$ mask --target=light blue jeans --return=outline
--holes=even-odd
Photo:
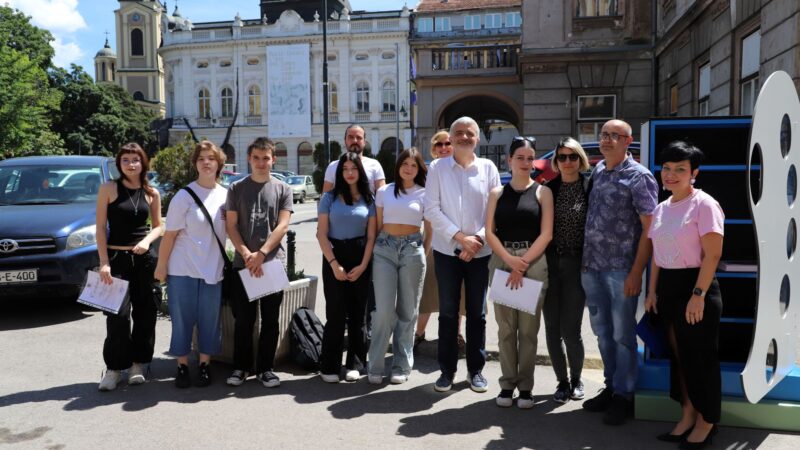
[[[639,296],[629,297],[624,296],[624,281],[628,274],[624,271],[599,271],[589,270],[583,272],[581,277],[582,285],[586,295],[586,301],[590,316],[591,327],[598,340],[598,346],[604,366],[605,385],[615,393],[632,400],[638,373],[637,359],[636,322],[635,316]]]
[[[220,312],[221,306],[221,282],[216,284],[207,284],[204,280],[186,276],[178,276],[168,275],[167,280],[167,291],[168,305],[172,326],[172,332],[169,353],[178,357],[190,354],[194,325],[198,330],[198,349],[200,353],[210,355],[218,354],[221,350]]]
[[[380,233],[374,246],[372,267],[376,309],[372,313],[372,336],[368,356],[368,373],[374,375],[383,375],[385,354],[390,337],[393,333],[393,357],[392,374],[409,375],[413,364],[413,348],[414,336],[425,271],[425,256],[421,233],[398,237]]]

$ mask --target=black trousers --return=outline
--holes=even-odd
[[[371,267],[367,268],[360,278],[354,282],[336,280],[329,263],[323,259],[323,288],[326,301],[326,314],[327,320],[324,330],[321,359],[321,373],[326,374],[339,374],[341,370],[341,363],[344,346],[344,332],[347,327],[348,349],[345,366],[349,370],[362,370],[366,365],[366,348],[363,327],[370,286]],[[365,237],[340,241],[330,239],[337,262],[347,271],[360,264],[363,258],[366,244]]]
[[[659,315],[663,317],[667,327],[673,329],[677,346],[671,349],[671,376],[670,397],[678,402],[682,402],[681,374],[685,383],[688,397],[694,407],[708,423],[719,423],[721,410],[721,380],[718,350],[719,329],[722,307],[722,301],[718,283],[715,279],[710,286],[706,295],[702,321],[691,326],[686,320],[685,312],[699,273],[699,268],[679,269],[663,269],[659,271],[657,290]]]
[[[253,368],[253,334],[257,312],[260,307],[261,321],[256,359],[256,373],[260,374],[273,369],[279,336],[279,318],[280,308],[283,298],[283,290],[251,302],[246,294],[241,279],[237,276],[234,283],[234,298],[231,306],[235,321],[234,332],[234,369],[251,372]]]
[[[107,333],[103,348],[103,355],[106,366],[109,370],[125,370],[135,363],[151,363],[154,351],[156,316],[161,299],[159,288],[155,284],[153,276],[155,267],[155,259],[149,252],[142,255],[136,255],[129,251],[109,250],[109,260],[112,276],[129,281],[129,300],[117,314],[106,313],[106,323]]]
[[[581,377],[585,354],[581,334],[581,326],[585,305],[585,295],[581,281],[581,255],[560,255],[554,252],[547,252],[547,257],[549,281],[543,311],[546,333],[546,342],[553,369],[559,382],[578,381]],[[569,365],[569,380],[567,374],[567,361]]]

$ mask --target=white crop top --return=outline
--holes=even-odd
[[[390,183],[380,188],[377,193],[376,198],[376,207],[383,208],[383,215],[382,219],[383,223],[396,224],[403,224],[415,226],[421,226],[423,218],[425,188],[415,185],[411,189],[406,189],[406,193],[399,192],[399,197],[395,197],[394,191],[395,183]]]

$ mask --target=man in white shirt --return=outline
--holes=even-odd
[[[373,194],[376,194],[377,190],[385,184],[385,175],[382,167],[379,162],[375,159],[364,156],[363,153],[366,145],[365,134],[363,127],[357,124],[351,124],[346,129],[344,138],[346,151],[358,153],[360,157],[369,182],[370,188]],[[338,160],[330,163],[325,172],[323,188],[323,193],[332,190],[334,185],[336,169],[338,165]]]
[[[452,156],[435,160],[430,165],[426,187],[425,218],[431,222],[434,232],[433,239],[434,261],[440,301],[438,358],[441,374],[435,385],[435,391],[443,392],[451,389],[457,367],[458,351],[458,312],[462,281],[465,288],[466,329],[466,356],[470,388],[477,392],[486,392],[488,383],[481,373],[485,363],[485,301],[488,282],[488,266],[491,250],[485,243],[485,225],[486,209],[489,192],[500,184],[498,170],[490,160],[476,156],[474,152],[480,142],[479,125],[470,117],[461,117],[450,126],[450,138],[455,149]]]

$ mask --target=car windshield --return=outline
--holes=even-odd
[[[300,185],[304,184],[305,180],[304,177],[298,176],[292,176],[287,178],[286,178],[285,182],[290,185]]]
[[[101,167],[83,166],[69,166],[13,165],[0,168],[0,203],[8,205],[41,204],[62,204],[92,202],[96,201],[98,189],[101,183]]]

